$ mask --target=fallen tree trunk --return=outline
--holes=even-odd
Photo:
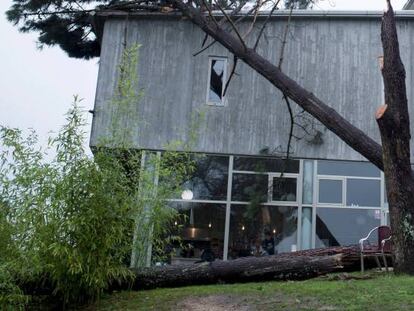
[[[360,269],[359,260],[359,250],[357,246],[350,246],[348,247],[338,247],[308,250],[263,257],[245,257],[228,261],[215,261],[210,263],[206,262],[188,266],[171,266],[155,267],[135,270],[136,278],[132,289],[148,289],[160,287],[175,287],[199,284],[234,283],[273,280],[300,280],[312,278],[325,274],[338,271],[350,271]]]
[[[257,257],[245,257],[233,260],[225,261],[218,260],[211,263],[206,262],[192,265],[153,267],[133,270],[135,274],[134,280],[121,282],[115,281],[109,285],[108,290],[139,289],[150,289],[160,287],[176,287],[192,285],[202,285],[222,283],[235,283],[277,280],[302,280],[312,278],[332,272],[359,271],[360,267],[360,255],[358,246],[353,246],[324,248],[285,253],[271,256]],[[48,277],[36,281],[26,282],[20,286],[26,294],[35,295],[53,295],[53,286]],[[366,259],[365,267],[375,267],[377,263],[372,259]]]

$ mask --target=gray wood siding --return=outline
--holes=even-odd
[[[125,28],[127,45],[141,43],[138,71],[139,75],[139,87],[144,90],[144,96],[136,106],[135,115],[125,116],[124,123],[134,134],[134,148],[163,149],[173,140],[187,141],[192,116],[201,110],[204,118],[199,124],[200,128],[197,144],[191,148],[199,152],[255,155],[265,147],[285,150],[288,136],[289,120],[286,106],[279,91],[268,82],[243,63],[239,62],[237,73],[228,90],[225,107],[208,106],[206,102],[209,56],[228,56],[229,73],[233,58],[224,48],[217,44],[196,57],[191,56],[200,49],[204,34],[196,27],[186,20],[141,17],[132,19],[109,18],[105,23],[91,139],[91,146],[96,146],[108,134],[113,110],[111,101],[117,81],[117,68],[123,48]],[[382,54],[380,38],[380,18],[347,18],[330,16],[321,18],[304,17],[294,18],[285,52],[283,68],[286,73],[338,111],[353,124],[360,128],[378,141],[379,133],[374,116],[376,109],[383,101],[381,76],[378,64],[378,56]],[[318,145],[309,143],[309,138],[293,141],[293,157],[307,158],[363,160],[361,156],[349,148],[332,133],[323,130],[323,143]],[[412,98],[414,19],[399,19],[398,24],[400,46],[407,73],[407,86],[410,110],[413,114]],[[281,37],[284,30],[286,18],[278,18],[269,23],[258,50],[262,55],[276,63],[280,57]],[[252,44],[255,36],[254,32],[250,39]],[[296,112],[301,110],[293,103]]]

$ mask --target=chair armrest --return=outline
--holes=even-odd
[[[364,242],[368,240],[371,234],[376,230],[378,230],[379,227],[376,227],[374,228],[370,231],[366,237],[359,240],[360,250],[363,251],[364,249]]]
[[[389,242],[392,238],[392,236],[391,236],[387,238],[382,240],[381,243],[381,251],[383,254],[384,250],[384,247],[386,242]]]

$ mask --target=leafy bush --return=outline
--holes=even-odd
[[[136,70],[139,46],[134,46],[125,50],[119,69],[120,74],[116,96],[112,103],[114,108],[112,129],[107,138],[94,152],[94,157],[89,156],[85,150],[84,115],[79,107],[79,99],[75,97],[74,104],[67,114],[67,122],[56,136],[49,139],[49,146],[45,151],[37,147],[38,139],[34,131],[25,137],[20,130],[0,126],[0,306],[23,307],[30,299],[23,292],[41,291],[44,286],[61,304],[78,303],[98,299],[102,292],[115,282],[132,282],[134,275],[128,267],[138,267],[148,265],[151,253],[162,254],[170,234],[169,230],[177,216],[177,212],[166,205],[166,200],[179,190],[182,182],[193,167],[190,155],[173,151],[182,143],[176,143],[167,151],[162,154],[129,149],[131,136],[122,116],[130,116],[143,93],[136,93],[138,80]]]
[[[2,183],[0,195],[3,205],[0,232],[1,240],[7,250],[1,258],[0,269],[12,265],[20,275],[13,276],[19,282],[47,278],[53,285],[54,294],[61,297],[63,302],[80,301],[98,297],[101,291],[106,288],[111,281],[131,278],[132,274],[125,265],[130,252],[132,220],[131,215],[138,207],[132,203],[125,173],[117,159],[106,155],[104,151],[98,153],[95,159],[89,158],[83,149],[84,139],[81,129],[83,122],[79,108],[76,104],[68,114],[67,123],[56,138],[49,143],[56,148],[56,157],[47,164],[44,160],[44,153],[35,149],[37,139],[33,132],[27,139],[23,139],[20,131],[7,128],[0,128],[3,149],[0,173]],[[1,273],[3,278],[8,274]]]
[[[132,282],[133,274],[128,267],[133,249],[141,255],[146,253],[146,245],[152,245],[154,252],[161,250],[166,244],[165,236],[177,213],[173,209],[166,206],[165,199],[178,189],[180,182],[191,166],[183,163],[190,159],[173,152],[167,152],[161,157],[153,157],[148,163],[157,167],[159,178],[166,181],[164,186],[160,185],[156,188],[151,180],[153,173],[143,170],[140,166],[142,153],[137,151],[100,148],[92,159],[84,152],[84,133],[80,130],[84,124],[81,111],[76,103],[67,115],[67,123],[55,138],[50,140],[50,146],[55,148],[56,154],[52,160],[46,162],[44,151],[36,149],[37,137],[33,132],[26,138],[22,137],[21,131],[4,127],[0,128],[0,135],[2,147],[0,173],[1,182],[0,193],[1,210],[0,219],[0,242],[2,249],[0,256],[0,278],[2,282],[0,303],[24,304],[27,300],[19,286],[32,281],[40,286],[45,279],[50,284],[54,294],[63,303],[82,302],[95,299],[113,282]],[[140,232],[133,241],[134,228]]]

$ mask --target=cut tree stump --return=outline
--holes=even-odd
[[[167,266],[147,268],[135,270],[136,278],[132,288],[135,289],[148,289],[160,287],[175,287],[193,285],[199,285],[223,283],[237,283],[258,281],[281,280],[300,280],[312,278],[332,272],[343,271],[356,271],[360,269],[359,247],[355,246],[349,246],[347,247],[333,247],[329,248],[308,250],[261,257],[245,257],[227,261],[217,260],[211,263],[207,262],[200,263],[188,266]]]

